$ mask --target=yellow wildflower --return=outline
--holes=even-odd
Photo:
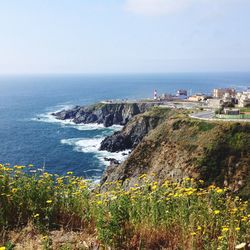
[[[146,174],[142,174],[139,178],[140,179],[146,178]]]
[[[47,200],[46,203],[48,204],[52,203],[52,200]]]
[[[215,185],[211,185],[207,188],[211,190],[212,190],[216,188]]]
[[[66,173],[69,175],[72,175],[73,173],[74,172],[70,171]]]
[[[13,193],[15,193],[19,190],[17,188],[13,188],[11,191]]]
[[[223,193],[223,189],[218,188],[216,191],[218,194]]]
[[[218,210],[214,210],[214,214],[216,215],[220,213],[220,211]]]
[[[243,216],[241,220],[242,221],[247,221],[247,217],[245,216]]]
[[[26,167],[24,166],[17,166],[17,165],[13,167],[16,169],[22,169]]]
[[[222,227],[222,232],[226,232],[230,230],[229,229],[228,227]]]

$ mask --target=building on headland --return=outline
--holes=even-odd
[[[224,95],[227,94],[231,96],[231,97],[235,97],[236,95],[236,90],[233,88],[215,88],[217,89],[213,89],[213,97],[215,98],[219,98],[219,99],[223,98]]]
[[[165,101],[173,101],[174,100],[174,96],[170,94],[166,93],[165,93],[160,96],[160,100]]]
[[[236,98],[238,103],[238,107],[250,107],[250,89],[247,90],[239,93],[237,93]]]
[[[197,102],[205,101],[207,99],[207,95],[199,93],[194,95],[193,95],[189,97],[188,96],[188,101],[192,101]]]
[[[187,90],[183,89],[179,89],[181,90],[178,90],[176,96],[182,99],[186,99],[187,97]]]
[[[216,109],[220,108],[222,104],[222,100],[220,99],[208,99],[207,102],[208,107],[215,109]]]

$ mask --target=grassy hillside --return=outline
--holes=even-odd
[[[0,165],[0,221],[2,249],[27,249],[28,244],[31,249],[93,249],[94,245],[104,249],[152,249],[234,249],[236,245],[250,241],[250,215],[247,209],[247,203],[236,197],[230,195],[227,189],[219,188],[213,185],[205,189],[203,180],[195,181],[189,177],[179,182],[166,181],[161,184],[149,181],[153,177],[145,174],[138,177],[140,185],[136,184],[128,190],[123,189],[120,182],[106,183],[109,187],[109,192],[100,193],[94,189],[91,183],[81,178],[74,177],[72,171],[62,177],[45,173],[31,173],[32,167]]]
[[[176,180],[187,177],[191,177],[204,180],[207,185],[214,184],[227,187],[233,191],[237,191],[246,198],[250,196],[249,188],[250,154],[250,123],[244,123],[208,122],[189,118],[183,111],[168,112],[168,118],[149,133],[136,148],[125,162],[108,173],[107,181],[123,180],[130,179],[126,186],[133,185],[136,181],[137,177],[142,174],[155,174],[154,180],[164,181],[165,179],[172,178]]]

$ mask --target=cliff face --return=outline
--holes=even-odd
[[[98,103],[98,104],[86,107],[82,106],[77,106],[72,109],[68,110],[63,110],[59,112],[53,114],[57,119],[61,120],[65,120],[69,119],[73,121],[74,123],[79,124],[95,123],[102,124],[107,127],[114,125],[125,125],[130,119],[136,115],[144,112],[156,104],[150,103]]]
[[[101,145],[100,150],[106,150],[111,152],[115,152],[124,150],[128,149],[132,149],[136,147],[147,133],[155,128],[160,124],[168,117],[172,110],[168,109],[153,108],[151,111],[138,115],[132,118],[122,130],[117,132],[112,135],[107,137],[102,141]]]
[[[207,184],[215,183],[218,185],[224,185],[235,191],[239,191],[244,195],[250,195],[250,179],[249,175],[250,167],[250,127],[249,123],[218,123],[193,120],[177,111],[175,114],[171,113],[163,122],[151,130],[142,140],[132,152],[126,161],[117,166],[110,166],[104,174],[100,184],[121,179],[125,186],[131,186],[138,182],[138,177],[143,174],[147,174],[150,179],[162,181],[169,178],[173,178],[177,180],[186,177],[191,177],[204,180]]]

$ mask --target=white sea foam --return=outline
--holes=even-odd
[[[107,151],[100,151],[99,149],[102,141],[108,133],[107,132],[108,129],[111,132],[122,130],[123,126],[119,125],[114,125],[107,128],[103,126],[103,124],[92,123],[90,124],[75,124],[71,119],[65,120],[59,120],[52,114],[62,110],[72,108],[72,105],[61,105],[54,108],[43,114],[40,114],[36,117],[31,120],[35,121],[42,122],[59,124],[64,127],[71,127],[78,130],[83,131],[97,130],[101,132],[95,138],[82,138],[62,139],[61,142],[63,144],[72,146],[73,150],[80,152],[93,154],[99,160],[102,165],[107,166],[111,163],[104,158],[111,158],[121,162],[125,160],[127,157],[129,150],[124,151],[116,153],[112,153]],[[98,183],[100,179],[99,173],[103,172],[104,169],[100,165],[100,168],[90,169],[83,171],[87,176],[89,172],[95,172],[98,176],[92,176],[91,179]]]
[[[99,150],[101,143],[104,138],[103,137],[101,138],[81,138],[65,139],[61,140],[61,143],[64,144],[72,146],[74,150],[79,151],[77,152],[92,153],[96,155],[97,159],[99,159],[101,163],[107,166],[109,165],[109,161],[106,161],[105,158],[111,158],[121,162],[125,160],[126,159],[129,152],[129,150],[127,150],[119,152],[112,153],[112,152],[105,151],[101,151]]]
[[[75,124],[70,120],[60,120],[56,119],[56,117],[51,114],[56,113],[63,110],[67,110],[73,108],[73,105],[68,105],[68,104],[66,105],[58,105],[53,108],[54,109],[50,108],[46,113],[39,114],[34,118],[31,119],[34,121],[38,121],[50,123],[54,123],[69,124]]]
[[[70,105],[59,105],[54,108],[54,111],[51,111],[51,110],[45,113],[37,115],[35,118],[32,118],[33,121],[37,121],[49,123],[55,123],[60,124],[63,126],[71,127],[81,131],[98,130],[104,129],[108,129],[113,131],[117,131],[121,130],[123,126],[119,125],[114,125],[107,128],[103,126],[103,124],[94,123],[84,124],[78,124],[74,123],[72,119],[62,120],[56,119],[56,117],[52,114],[62,110],[66,110],[71,108],[74,106]]]

